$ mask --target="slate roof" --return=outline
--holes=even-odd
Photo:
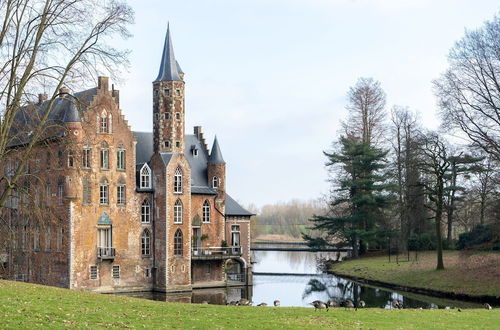
[[[244,209],[238,202],[233,199],[230,195],[226,194],[225,205],[225,211],[226,215],[233,216],[250,216],[254,215],[254,214]]]
[[[68,122],[77,122],[81,121],[81,114],[89,105],[97,91],[97,88],[90,89],[56,98],[49,113],[47,127],[53,127],[47,130],[47,136],[44,138],[62,137],[64,133],[64,129],[58,126]],[[13,147],[25,144],[30,140],[30,127],[36,127],[40,120],[45,114],[50,103],[50,99],[40,104],[32,104],[20,108],[15,117],[10,135],[14,137],[10,142],[8,147]]]
[[[180,75],[182,72],[178,63],[175,58],[169,26],[168,25],[164,45],[158,77],[156,78],[155,82],[160,81],[182,81]]]
[[[209,186],[207,174],[207,166],[209,162],[209,156],[203,143],[193,134],[185,134],[185,148],[184,155],[188,161],[191,167],[191,194],[217,195],[217,191]],[[136,161],[137,165],[141,165],[150,161],[153,154],[153,134],[150,132],[134,132],[137,139],[136,152]],[[245,209],[240,205],[230,196],[226,192],[226,202],[225,200],[226,215],[237,216],[252,216],[253,214]],[[216,138],[212,150],[212,154],[217,155],[216,159],[223,162],[222,155]],[[164,163],[167,164],[172,156],[172,153],[160,153]],[[197,148],[197,153],[193,152]],[[214,154],[214,150],[217,150]]]
[[[221,163],[225,163],[224,159],[223,159],[222,155],[218,142],[217,138],[215,135],[214,141],[208,162],[214,164]]]

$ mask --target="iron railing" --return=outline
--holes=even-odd
[[[111,247],[98,247],[97,250],[97,257],[103,260],[106,259],[114,259],[116,251],[115,252],[115,248]]]
[[[229,281],[245,283],[246,277],[245,278],[245,273],[227,273],[227,280]]]
[[[199,248],[193,247],[192,252],[192,256],[195,257],[202,257],[219,256],[223,257],[225,256],[229,257],[236,256],[241,256],[242,254],[242,250],[241,246],[232,246],[230,247],[219,247]]]

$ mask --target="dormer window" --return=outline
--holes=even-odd
[[[214,176],[212,180],[212,186],[215,190],[216,189],[219,187],[220,181],[218,177],[216,176]]]
[[[194,157],[197,157],[198,155],[198,149],[194,147],[193,149],[192,147],[192,153]]]
[[[140,171],[140,188],[143,189],[150,189],[151,187],[151,170],[148,164],[144,164]]]

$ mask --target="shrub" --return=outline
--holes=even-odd
[[[500,250],[500,224],[492,224],[490,225],[478,225],[474,227],[472,231],[459,235],[459,239],[457,245],[458,249],[464,249],[473,248],[483,250]]]
[[[424,250],[435,250],[436,248],[436,238],[435,234],[423,233],[421,234],[414,234],[409,238],[408,243],[408,248],[411,250],[415,251],[415,250],[419,251]]]

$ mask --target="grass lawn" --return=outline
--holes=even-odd
[[[388,328],[411,329],[461,329],[465,328],[492,329],[500,327],[500,309],[488,311],[483,309],[453,310],[398,310],[366,309],[357,311],[340,309],[315,311],[311,308],[244,307],[169,303],[120,296],[104,295],[9,281],[0,281],[0,329],[39,328],[107,328],[111,327],[126,328],[159,328],[163,327],[184,329],[191,328],[214,329],[266,329],[295,328],[299,329],[342,328],[365,328],[369,329]]]
[[[387,256],[368,257],[339,263],[332,266],[331,270],[336,273],[401,285],[472,295],[483,295],[500,296],[500,253],[477,252],[445,251],[444,256],[445,271],[436,271],[436,252],[418,252],[418,261],[414,261],[415,255],[411,252],[411,261],[400,261],[398,265],[393,257],[390,264]],[[399,258],[406,260],[406,256]]]

